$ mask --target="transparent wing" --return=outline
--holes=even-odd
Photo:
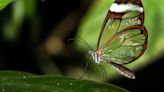
[[[146,28],[142,25],[136,25],[129,27],[117,33],[110,38],[103,48],[101,48],[103,51],[103,55],[102,53],[103,57],[104,57],[109,60],[118,64],[122,64],[131,63],[129,62],[133,61],[139,57],[143,54],[146,48],[147,44],[147,33]]]
[[[130,12],[129,12],[125,14],[112,13],[109,11],[105,19],[101,29],[100,28],[100,33],[97,44],[97,50],[101,49],[99,48],[103,48],[103,47],[110,38],[117,33],[122,30],[129,27],[135,25],[144,23],[143,22],[143,18],[141,18],[141,15],[144,15],[136,11]]]

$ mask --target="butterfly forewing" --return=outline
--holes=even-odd
[[[97,49],[98,51],[99,47],[102,47],[109,39],[110,38],[115,34],[117,30],[120,23],[120,20],[118,19],[113,20],[111,17],[102,31],[101,37],[97,45]]]
[[[112,13],[110,13],[108,21],[106,24],[103,25],[105,25],[103,29],[101,31],[99,38],[98,44],[97,44],[99,48],[97,48],[97,50],[101,48],[103,48],[103,47],[108,40],[115,34],[120,31],[124,30],[124,29],[134,25],[142,24],[142,21],[136,12],[132,12],[122,15],[120,13],[120,18],[114,18],[116,15]],[[135,14],[135,18],[134,16]],[[130,16],[131,15],[133,16]],[[125,18],[122,18],[123,17]]]

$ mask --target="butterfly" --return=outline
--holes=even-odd
[[[96,50],[89,50],[88,53],[92,56],[94,63],[99,64],[103,61],[112,66],[122,75],[126,77],[131,79],[135,79],[136,78],[134,72],[122,65],[127,64],[133,62],[141,56],[142,56],[145,51],[147,47],[148,34],[146,29],[144,25],[144,9],[141,0],[115,0],[112,4],[106,16],[101,28],[96,47]]]

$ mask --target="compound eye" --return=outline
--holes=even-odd
[[[91,56],[93,51],[90,50],[88,52]]]

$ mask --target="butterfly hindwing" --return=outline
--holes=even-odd
[[[142,25],[134,25],[136,26],[132,26],[126,29],[119,32],[114,36],[112,36],[114,37],[110,39],[112,39],[103,50],[103,57],[107,58],[109,60],[118,64],[124,64],[129,63],[134,60],[138,58],[138,57],[142,55],[146,48],[147,40],[147,33],[145,27]]]

